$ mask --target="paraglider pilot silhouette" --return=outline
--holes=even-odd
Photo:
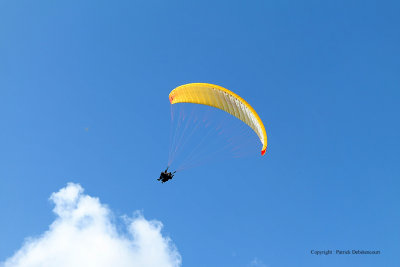
[[[161,172],[160,176],[157,180],[162,182],[163,183],[164,183],[173,178],[175,173],[176,173],[176,171],[172,172],[168,172],[168,168],[169,168],[168,166],[164,172]]]

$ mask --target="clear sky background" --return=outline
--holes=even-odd
[[[155,219],[164,223],[163,234],[171,238],[182,257],[184,266],[400,266],[400,166],[399,162],[400,36],[400,4],[396,1],[98,1],[22,1],[0,0],[0,262],[11,256],[21,247],[25,237],[41,235],[55,219],[48,197],[71,182],[79,183],[89,195],[98,197],[118,216],[140,210],[147,219]],[[254,157],[224,162],[182,172],[165,185],[155,181],[167,162],[170,118],[169,92],[175,87],[190,82],[208,82],[223,86],[241,95],[255,108],[265,124],[269,143],[266,155],[262,158],[257,150]],[[311,249],[350,249],[381,250],[381,255],[317,256],[309,254]]]

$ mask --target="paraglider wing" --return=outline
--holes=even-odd
[[[182,103],[192,103],[206,105],[214,107],[223,110],[239,119],[251,127],[258,136],[262,144],[261,156],[265,154],[267,146],[267,138],[265,128],[260,118],[254,109],[242,98],[238,95],[220,86],[206,83],[190,83],[178,87],[170,92],[169,97],[171,104]]]

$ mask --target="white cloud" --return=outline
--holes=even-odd
[[[118,233],[116,225],[113,221],[111,211],[96,198],[84,194],[81,185],[71,183],[57,192],[52,194],[50,199],[55,205],[54,211],[57,217],[46,232],[39,237],[28,239],[25,243],[15,254],[0,265],[2,267],[102,267],[116,266],[121,267],[151,266],[158,267],[172,267],[181,265],[181,257],[171,240],[161,235],[162,223],[158,221],[148,221],[140,214],[133,218],[126,218],[127,234]]]
[[[257,258],[254,258],[249,265],[251,267],[267,267],[267,265],[265,265],[262,261]]]

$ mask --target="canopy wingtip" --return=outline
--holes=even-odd
[[[266,148],[264,148],[261,152],[262,157],[264,154],[265,156],[266,150]]]

